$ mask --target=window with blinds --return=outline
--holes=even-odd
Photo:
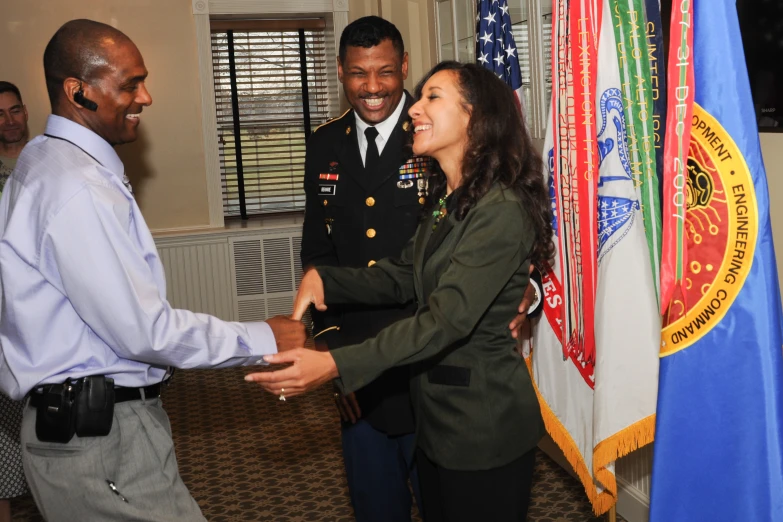
[[[525,107],[530,107],[532,102],[531,81],[530,44],[528,20],[523,20],[519,22],[512,22],[512,33],[517,49],[522,80],[522,85]]]
[[[512,33],[517,49],[523,85],[529,86],[531,82],[530,49],[529,29],[527,20],[512,23]]]
[[[544,56],[544,74],[545,90],[547,103],[551,103],[552,85],[552,29],[552,16],[551,13],[542,15],[542,29]]]
[[[273,20],[231,21],[215,20],[211,22],[214,80],[224,215],[246,217],[254,215],[302,210],[305,202],[303,187],[305,143],[313,129],[329,118],[330,90],[327,80],[327,63],[324,20]]]

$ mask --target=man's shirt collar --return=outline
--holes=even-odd
[[[48,118],[45,131],[46,135],[71,142],[93,158],[104,167],[122,179],[124,172],[124,165],[114,149],[109,143],[91,130],[73,121],[63,117],[51,114]]]

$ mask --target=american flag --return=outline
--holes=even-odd
[[[477,7],[476,59],[479,64],[492,71],[516,91],[522,86],[522,80],[518,54],[511,28],[512,24],[507,0],[480,0]]]

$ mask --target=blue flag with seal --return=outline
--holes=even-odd
[[[664,314],[652,483],[650,521],[659,522],[695,520],[716,521],[783,521],[783,317],[769,217],[769,198],[734,0],[673,0],[673,21],[678,16],[679,28],[673,22],[669,68],[684,68],[691,60],[696,84],[685,170],[664,182],[685,188],[685,249],[687,253],[682,285]],[[682,23],[693,24],[693,49],[678,47]],[[682,87],[668,102],[671,109],[686,112],[687,87]],[[666,140],[676,132],[669,127]]]

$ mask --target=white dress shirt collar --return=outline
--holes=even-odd
[[[382,154],[384,147],[398,122],[405,105],[407,94],[404,93],[394,112],[385,120],[375,126],[379,133],[376,139],[376,144],[378,148],[379,155]],[[356,112],[354,112],[355,116],[358,142],[363,163],[366,156],[367,144],[364,132],[370,125],[362,120]]]
[[[71,142],[93,158],[105,168],[115,174],[122,180],[124,173],[124,165],[112,146],[93,131],[71,120],[51,114],[48,118],[45,130],[46,135]]]

